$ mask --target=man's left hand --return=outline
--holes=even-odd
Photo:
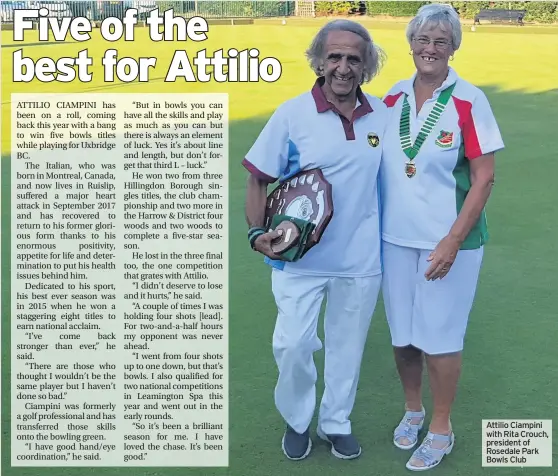
[[[433,281],[437,279],[441,279],[445,277],[450,270],[454,262],[460,247],[460,243],[458,239],[448,235],[441,240],[427,259],[431,263],[425,274],[425,278],[429,281]]]

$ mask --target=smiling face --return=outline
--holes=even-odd
[[[436,76],[443,75],[447,71],[449,59],[454,52],[452,45],[452,38],[450,30],[437,25],[435,28],[427,29],[423,28],[414,36],[411,44],[414,62],[418,72],[423,75]]]
[[[343,99],[354,95],[363,78],[365,44],[364,40],[358,35],[354,33],[345,31],[334,31],[329,33],[326,41],[323,68],[325,80],[325,86],[337,99]]]

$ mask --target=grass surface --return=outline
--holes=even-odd
[[[291,27],[268,21],[265,25],[212,27],[205,43],[150,43],[145,29],[136,31],[136,42],[106,43],[97,33],[91,42],[33,46],[37,41],[36,31],[27,36],[24,54],[32,57],[76,55],[84,47],[95,60],[93,83],[11,83],[11,55],[16,48],[9,32],[2,32],[2,318],[3,349],[2,400],[2,473],[6,476],[82,476],[101,474],[124,476],[146,475],[323,476],[339,475],[396,476],[410,473],[403,467],[409,455],[391,445],[392,429],[401,416],[402,396],[394,367],[382,302],[377,307],[369,337],[353,419],[354,429],[364,448],[361,459],[349,462],[337,461],[320,442],[308,460],[296,464],[285,460],[279,447],[284,425],[272,404],[276,372],[270,345],[275,315],[267,267],[247,248],[243,208],[245,172],[239,163],[277,104],[311,87],[314,80],[303,53],[319,23],[303,22]],[[147,469],[10,468],[9,419],[9,334],[9,214],[10,92],[32,92],[52,93],[97,92],[228,92],[230,96],[230,200],[231,271],[230,308],[230,389],[231,424],[230,469]],[[487,210],[491,240],[486,248],[485,261],[467,338],[463,372],[453,418],[457,439],[455,451],[432,473],[452,476],[503,475],[555,476],[556,468],[481,468],[481,420],[491,418],[552,418],[557,414],[558,372],[556,364],[556,315],[558,300],[555,291],[557,240],[555,168],[558,101],[556,56],[558,37],[554,29],[480,27],[474,33],[465,28],[462,47],[451,64],[460,75],[482,88],[488,96],[502,130],[506,148],[497,158],[496,186]],[[258,46],[262,56],[274,56],[283,63],[283,76],[274,84],[259,83],[229,84],[164,83],[164,76],[175,49],[212,51],[224,47],[246,48]],[[378,78],[364,88],[372,94],[381,95],[396,81],[414,73],[404,34],[404,25],[369,23],[373,36],[388,54],[389,60]],[[117,48],[120,56],[157,56],[158,66],[149,84],[103,84],[100,60],[106,48]],[[322,373],[323,353],[315,355],[320,377]],[[425,403],[429,413],[432,403],[427,395]]]

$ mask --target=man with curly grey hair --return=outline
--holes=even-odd
[[[424,359],[428,369],[433,405],[432,416],[426,436],[407,462],[407,469],[421,471],[435,467],[453,450],[455,439],[450,416],[461,368],[461,358],[468,319],[473,303],[485,245],[488,238],[485,208],[494,180],[494,154],[505,147],[489,102],[482,90],[460,77],[448,64],[461,44],[461,25],[457,13],[450,5],[430,4],[420,8],[416,16],[408,25],[407,38],[416,71],[411,78],[396,82],[383,99],[391,111],[381,167],[383,262],[383,295],[397,367],[403,387],[405,402],[403,417],[394,430],[393,442],[399,449],[410,450],[418,444],[418,433],[423,427],[426,413],[422,403],[421,383]]]
[[[377,179],[382,154],[387,108],[380,99],[364,93],[360,86],[378,75],[385,55],[373,42],[367,30],[358,23],[338,19],[327,24],[316,35],[307,52],[307,58],[317,78],[311,90],[286,101],[277,108],[244,159],[243,164],[249,172],[246,196],[246,216],[249,228],[248,239],[252,248],[263,255],[271,268],[272,290],[278,310],[273,338],[273,351],[279,372],[275,393],[275,403],[287,426],[282,442],[283,453],[292,461],[308,457],[312,446],[309,427],[315,411],[317,374],[312,354],[321,348],[317,327],[322,301],[328,296],[324,319],[325,335],[325,390],[319,409],[317,435],[331,444],[332,454],[341,459],[357,458],[361,453],[361,446],[353,435],[349,418],[354,404],[364,346],[381,284],[380,225]],[[283,183],[299,172],[319,168],[332,188],[333,215],[319,242],[297,261],[286,261],[272,251],[272,245],[279,235],[278,230],[270,231],[263,228],[268,184],[278,181]]]

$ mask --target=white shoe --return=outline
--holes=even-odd
[[[443,435],[435,434],[429,431],[421,445],[416,449],[406,465],[407,469],[414,471],[424,471],[435,467],[440,464],[444,456],[451,453],[455,443],[455,437],[453,432],[448,435]],[[441,448],[433,448],[431,444],[435,441],[441,441],[446,442],[445,446]],[[423,463],[422,465],[414,465],[410,462],[414,460],[417,460]]]
[[[406,412],[399,424],[394,431],[394,435],[393,442],[395,446],[401,449],[406,450],[412,449],[417,444],[418,438],[418,434],[423,426],[426,412],[423,406],[422,411],[418,412],[406,411]],[[410,443],[406,445],[399,442],[403,439],[407,439]],[[417,419],[421,419],[418,424],[411,424],[412,421]]]

